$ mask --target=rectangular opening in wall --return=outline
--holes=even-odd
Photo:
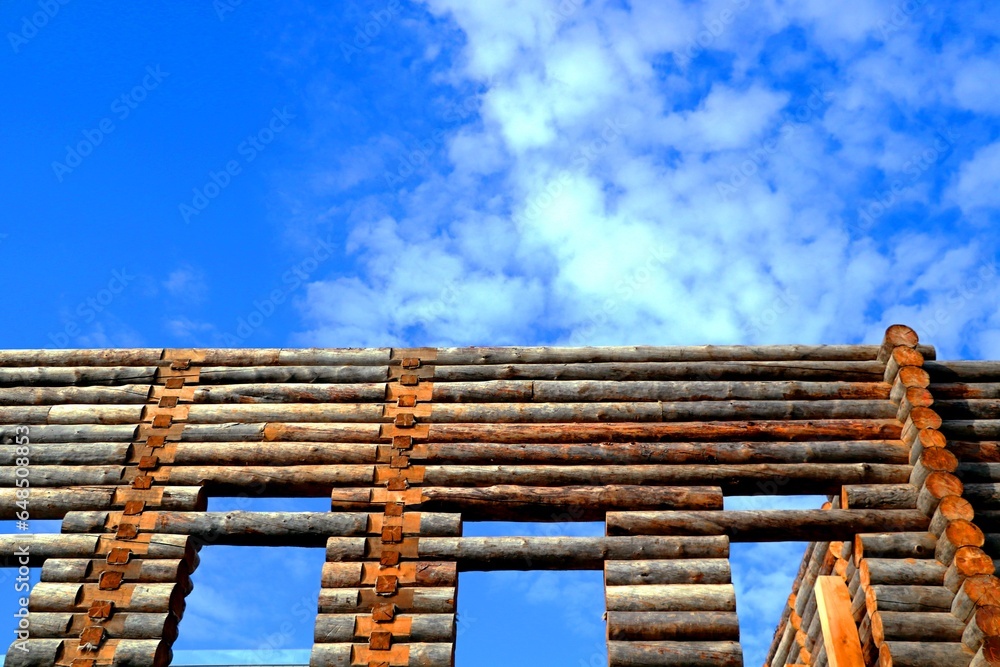
[[[194,588],[187,600],[174,649],[173,665],[251,665],[308,664],[313,640],[322,568],[326,558],[323,548],[214,546],[201,549],[200,563],[192,576]]]
[[[241,495],[239,496],[224,496],[214,497],[210,496],[207,500],[207,511],[216,512],[249,511],[256,512],[329,512],[331,508],[330,498],[278,498]]]

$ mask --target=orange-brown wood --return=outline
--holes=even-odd
[[[820,619],[827,659],[831,667],[864,667],[860,639],[851,611],[851,598],[846,583],[839,576],[818,576],[814,588],[817,600],[817,613]]]

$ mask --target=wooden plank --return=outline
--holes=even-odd
[[[820,620],[827,660],[831,667],[865,667],[858,632],[851,611],[851,598],[845,582],[838,576],[818,576],[814,585],[814,591],[817,602],[817,613]]]

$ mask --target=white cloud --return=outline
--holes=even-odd
[[[981,149],[969,160],[962,164],[956,182],[949,192],[949,199],[965,212],[970,213],[976,209],[987,208],[995,209],[1000,207],[1000,180],[996,177],[1000,170],[1000,140]]]
[[[196,268],[188,266],[182,266],[172,271],[163,283],[164,287],[171,296],[192,303],[201,303],[205,298],[208,291],[208,285],[204,273]]]

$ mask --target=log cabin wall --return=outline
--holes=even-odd
[[[610,665],[742,665],[728,555],[730,541],[809,541],[795,589],[779,625],[768,664],[828,664],[814,586],[818,576],[840,576],[849,588],[866,664],[955,664],[992,659],[994,606],[1000,595],[986,551],[997,548],[989,513],[1000,496],[993,488],[997,428],[988,422],[997,394],[987,367],[939,363],[907,327],[891,327],[883,345],[716,347],[0,351],[1,517],[16,517],[16,437],[28,426],[30,443],[31,519],[63,519],[63,535],[0,535],[0,549],[27,544],[44,580],[32,590],[30,651],[8,650],[8,667],[167,665],[200,544],[326,545],[315,635],[313,665],[453,665],[457,572],[475,569],[601,569],[605,571]],[[462,538],[462,520],[607,521],[605,538]],[[207,495],[330,496],[331,513],[206,512]],[[832,502],[815,511],[723,511],[723,495],[787,495],[827,493]]]

